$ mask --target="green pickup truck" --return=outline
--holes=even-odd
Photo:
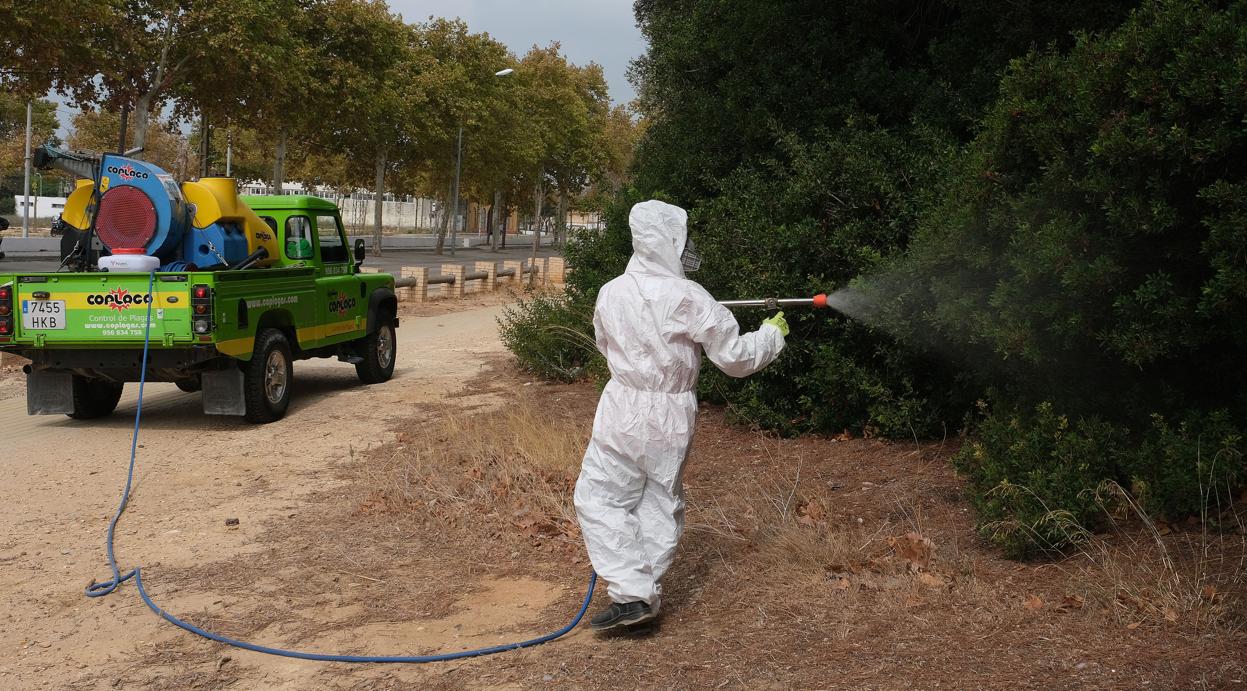
[[[265,267],[164,270],[154,272],[154,288],[148,293],[153,274],[92,271],[67,273],[0,273],[0,349],[27,358],[27,401],[29,414],[66,414],[78,420],[108,415],[116,408],[125,383],[140,381],[145,336],[150,339],[146,381],[173,382],[186,392],[201,391],[204,413],[243,416],[250,422],[264,423],[280,419],[289,407],[294,360],[329,356],[354,365],[361,380],[370,384],[388,380],[395,370],[397,303],[392,275],[360,273],[364,250],[362,240],[349,249],[336,205],[323,199],[306,196],[239,197],[271,230],[278,257],[269,257]]]

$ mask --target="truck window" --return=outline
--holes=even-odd
[[[342,237],[336,216],[331,214],[320,214],[316,216],[318,238],[320,245],[321,257],[323,262],[347,262],[349,259],[346,245]]]
[[[305,216],[292,216],[286,219],[285,252],[288,258],[294,260],[309,260],[313,258],[313,248],[311,239],[312,229],[310,220]]]

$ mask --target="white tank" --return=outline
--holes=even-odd
[[[160,260],[156,257],[144,254],[142,249],[133,250],[117,248],[113,250],[113,255],[101,257],[98,261],[98,267],[101,271],[118,272],[131,272],[148,273],[157,269],[160,265]]]

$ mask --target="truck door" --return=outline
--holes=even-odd
[[[337,213],[323,210],[309,210],[316,230],[315,236],[321,261],[321,269],[317,281],[323,311],[325,344],[350,340],[359,336],[366,327],[367,297],[361,289],[362,283],[351,272],[351,257]]]

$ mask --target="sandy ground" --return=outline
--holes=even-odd
[[[400,351],[395,379],[370,388],[359,384],[352,366],[328,360],[298,361],[292,406],[284,421],[256,427],[237,419],[203,416],[198,394],[184,394],[168,383],[147,387],[133,499],[117,533],[117,557],[122,566],[142,565],[149,589],[160,593],[163,606],[176,613],[229,606],[207,583],[202,589],[160,588],[161,571],[256,552],[254,539],[264,526],[305,509],[304,498],[332,491],[337,481],[329,468],[390,440],[392,423],[419,405],[437,401],[480,372],[484,357],[500,352],[495,321],[500,308],[474,305],[464,312],[405,318],[399,333]],[[5,582],[0,591],[0,688],[130,687],[154,683],[153,673],[133,668],[133,660],[189,635],[161,621],[143,605],[131,583],[106,599],[86,599],[81,592],[90,581],[108,577],[103,550],[104,531],[124,483],[137,386],[130,385],[116,414],[103,421],[75,422],[63,417],[26,417],[20,379],[10,375],[1,380],[0,413],[0,507],[0,568]],[[553,596],[537,583],[485,584],[486,597],[473,597],[472,608],[428,627],[427,636],[397,629],[359,631],[352,635],[416,643],[438,639],[448,628],[473,627],[478,610],[495,622],[501,602],[513,601],[518,587],[541,604]],[[233,659],[256,667],[245,687],[305,688],[317,665],[237,651]],[[336,638],[324,641],[329,647],[347,641]],[[240,520],[237,527],[225,526],[232,517]]]

